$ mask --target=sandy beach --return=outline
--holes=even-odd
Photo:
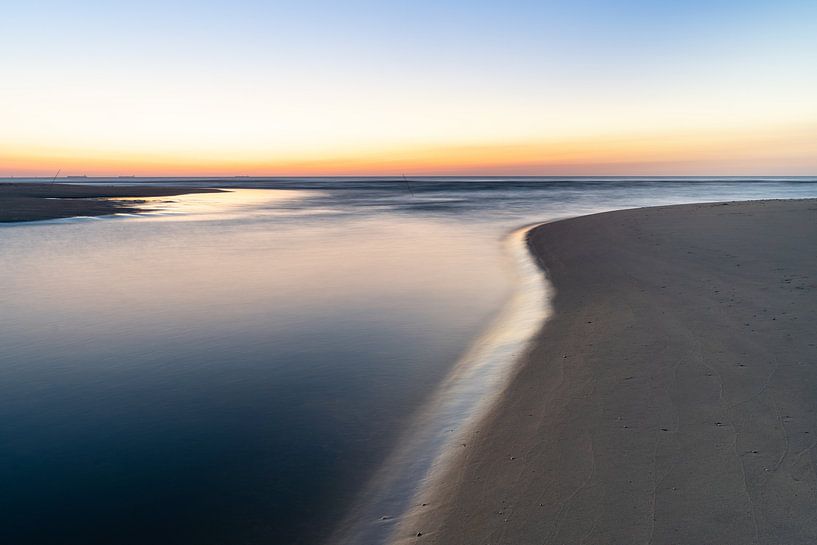
[[[530,247],[555,287],[554,310],[496,405],[463,442],[448,471],[423,496],[397,538],[400,543],[469,544],[644,545],[788,545],[817,543],[817,258],[817,200],[718,203],[637,209],[592,215],[543,225],[530,232]]]
[[[96,216],[144,211],[144,207],[138,207],[138,198],[172,196],[193,193],[215,192],[219,189],[186,187],[87,185],[36,183],[1,183],[0,188],[0,222],[11,222],[45,220],[81,216]],[[132,200],[106,200],[111,198]]]

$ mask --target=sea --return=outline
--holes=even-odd
[[[241,178],[87,178],[70,182],[218,187],[226,192],[139,199],[142,213],[0,225],[0,543],[111,545],[382,544],[388,542],[420,489],[433,485],[456,439],[498,395],[531,337],[547,319],[550,285],[527,251],[525,230],[538,223],[616,209],[697,202],[817,197],[817,177],[639,177]]]

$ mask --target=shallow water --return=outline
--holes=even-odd
[[[730,179],[412,180],[285,180],[241,179],[180,182],[231,188],[236,191],[149,200],[147,215],[9,225],[0,228],[0,467],[3,485],[0,538],[3,543],[318,543],[340,522],[364,528],[381,508],[359,496],[371,491],[384,463],[408,463],[393,453],[394,445],[414,444],[411,431],[436,408],[484,397],[497,381],[480,381],[477,389],[452,388],[449,373],[471,353],[475,339],[485,340],[517,287],[515,262],[502,243],[519,226],[558,217],[633,206],[736,199],[816,197],[815,179]],[[414,470],[412,482],[421,483],[427,465]],[[466,423],[467,411],[459,411],[455,426]],[[356,521],[349,509],[366,504]],[[374,532],[372,542],[382,541],[385,532]]]

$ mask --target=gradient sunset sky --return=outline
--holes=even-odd
[[[366,174],[651,175],[812,175],[817,174],[817,0],[723,1],[427,1],[287,1],[95,2],[79,1],[5,3],[0,44],[0,176],[71,174],[106,175],[343,175]]]

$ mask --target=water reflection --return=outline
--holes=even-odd
[[[142,214],[135,217],[143,217],[191,221],[200,221],[205,220],[247,218],[259,215],[281,214],[287,211],[304,211],[302,204],[305,199],[318,197],[321,192],[299,189],[261,189],[232,188],[216,193],[196,193],[184,194],[171,197],[141,197],[135,200],[131,198],[111,198],[107,200],[130,202],[143,209]],[[307,213],[311,215],[318,212],[314,209],[309,209]],[[169,219],[165,216],[176,216]]]
[[[18,226],[0,231],[3,294],[0,334],[0,445],[0,474],[4,484],[0,537],[6,543],[74,542],[93,543],[188,543],[311,542],[340,514],[411,414],[501,304],[509,284],[493,250],[484,254],[465,228],[451,231],[423,219],[350,217],[342,221],[305,221],[268,210],[239,218],[233,213],[193,221],[174,215],[110,221]]]
[[[642,205],[743,198],[817,196],[817,184],[801,181],[547,181],[425,181],[413,183],[414,197],[400,181],[210,180],[197,183],[231,189],[229,193],[189,195],[144,203],[155,211],[145,216],[105,220],[0,226],[0,476],[5,490],[0,501],[0,540],[4,543],[172,543],[177,544],[318,543],[357,500],[404,432],[435,407],[429,400],[458,398],[437,388],[494,320],[516,287],[513,262],[502,250],[503,235],[521,225],[572,214]]]
[[[433,486],[435,478],[444,472],[457,448],[484,411],[495,401],[517,358],[526,351],[528,342],[540,328],[549,311],[549,285],[528,251],[527,236],[533,225],[516,230],[508,235],[505,242],[506,251],[514,266],[515,288],[498,317],[471,345],[405,431],[389,457],[361,494],[357,505],[352,509],[331,540],[332,543],[355,545],[361,543],[386,543],[413,506],[412,502],[425,486]]]

